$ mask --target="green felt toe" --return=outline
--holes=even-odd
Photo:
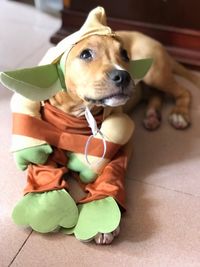
[[[24,196],[18,203],[13,210],[12,217],[15,223],[18,225],[30,226],[34,230],[38,232],[45,233],[53,231],[60,226],[66,228],[71,228],[75,226],[77,222],[78,218],[78,209],[74,201],[68,193],[64,190],[57,190],[48,192],[40,193],[30,193]]]
[[[79,217],[78,221],[76,225],[73,229],[65,229],[61,230],[66,234],[75,234],[76,238],[83,241],[88,240],[94,237],[98,233],[108,233],[114,231],[119,225],[121,217],[121,213],[119,208],[115,200],[111,196],[103,199],[94,201],[84,204],[79,205]]]
[[[67,166],[69,169],[80,173],[80,178],[82,182],[87,183],[93,182],[97,177],[97,175],[92,169],[82,162],[79,159],[75,153],[70,153],[68,154],[69,158],[69,161]]]

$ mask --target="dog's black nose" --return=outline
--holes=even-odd
[[[129,73],[127,71],[114,69],[115,70],[110,71],[108,74],[109,78],[114,82],[116,86],[126,86],[130,83],[131,79],[131,77]]]

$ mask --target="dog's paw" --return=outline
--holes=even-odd
[[[144,127],[148,130],[155,130],[160,126],[161,122],[161,117],[159,113],[160,112],[158,112],[154,109],[149,109],[147,112],[147,113],[143,121],[143,123]]]
[[[98,244],[108,244],[112,242],[113,238],[119,234],[119,230],[118,227],[120,223],[121,217],[121,212],[117,203],[112,197],[105,197],[107,198],[92,201],[87,203],[81,204],[78,205],[79,211],[79,216],[78,221],[76,225],[73,229],[66,229],[62,230],[63,233],[68,234],[74,234],[77,239],[83,242],[89,242],[93,240]]]
[[[190,126],[190,124],[189,117],[186,115],[179,113],[173,113],[173,111],[169,117],[169,121],[172,126],[176,129],[177,129],[181,130],[186,128]]]
[[[118,236],[120,232],[120,227],[118,226],[113,232],[109,233],[99,233],[95,236],[94,240],[96,244],[101,245],[106,245],[111,244],[114,239],[114,238]]]

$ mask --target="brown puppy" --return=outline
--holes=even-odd
[[[190,122],[189,115],[189,107],[191,100],[190,92],[177,83],[173,76],[174,69],[177,72],[181,70],[181,74],[187,74],[189,79],[194,78],[185,69],[173,61],[159,43],[141,34],[137,33],[118,32],[116,37],[93,35],[81,41],[72,48],[65,63],[65,79],[67,91],[57,93],[50,101],[52,105],[74,116],[80,116],[84,115],[86,105],[89,106],[94,114],[105,106],[109,106],[113,109],[120,109],[119,106],[123,105],[131,96],[134,86],[130,75],[128,74],[129,58],[134,59],[145,58],[149,57],[154,59],[154,63],[149,72],[144,78],[144,82],[150,86],[161,90],[172,95],[176,100],[176,105],[170,116],[170,121],[175,128],[184,128],[188,126]],[[150,98],[147,110],[146,127],[152,129],[157,128],[160,122],[158,115],[161,107],[160,96],[154,95]],[[119,233],[119,228],[114,232],[106,234],[99,233],[95,239],[99,244],[112,242],[113,238]],[[133,94],[131,104],[137,102],[138,94]]]
[[[59,115],[62,114],[54,108],[55,106],[71,116],[63,115],[70,118],[69,125],[73,116],[77,117],[85,115],[85,123],[91,127],[93,135],[97,138],[103,138],[104,152],[106,151],[106,141],[120,145],[119,153],[126,148],[128,153],[132,145],[127,145],[134,130],[134,125],[132,121],[123,111],[121,106],[132,105],[137,102],[141,91],[136,95],[134,83],[129,73],[129,58],[134,59],[149,57],[154,59],[153,65],[143,81],[149,86],[169,93],[176,98],[176,106],[170,117],[173,125],[177,128],[187,127],[189,123],[188,112],[189,114],[190,94],[176,82],[173,76],[173,70],[177,71],[196,82],[194,77],[182,67],[173,61],[159,43],[139,33],[114,33],[106,24],[104,10],[100,7],[90,13],[88,18],[82,28],[77,32],[60,42],[57,47],[50,49],[40,63],[43,67],[29,69],[27,73],[49,69],[43,77],[49,77],[55,73],[52,86],[48,82],[46,87],[48,95],[42,97],[42,91],[43,85],[32,83],[33,77],[24,81],[24,74],[28,70],[20,70],[13,84],[13,73],[3,73],[2,76],[9,88],[21,93],[14,94],[11,103],[13,113],[14,123],[18,127],[13,127],[13,150],[17,165],[24,170],[31,163],[28,173],[28,181],[25,193],[43,192],[44,187],[46,192],[57,190],[61,187],[68,190],[68,185],[62,175],[69,170],[81,173],[79,167],[73,165],[73,154],[77,153],[77,157],[81,163],[88,162],[82,167],[91,170],[94,177],[79,181],[85,182],[95,190],[94,180],[97,174],[101,178],[102,169],[109,162],[109,172],[104,173],[103,180],[97,181],[103,191],[108,187],[107,192],[99,192],[91,198],[87,193],[88,199],[82,201],[93,201],[105,196],[112,196],[123,208],[124,204],[124,175],[127,159],[125,155],[119,158],[117,152],[111,163],[109,158],[102,156],[98,162],[97,170],[89,167],[90,162],[87,148],[91,137],[83,128],[81,134],[89,137],[83,142],[83,151],[66,146],[72,137],[61,138],[69,123],[64,120],[62,129],[58,130],[61,122]],[[116,204],[118,216],[115,224],[107,230],[101,229],[94,233],[82,238],[74,232],[77,238],[85,241],[93,239],[99,244],[109,244],[119,233],[120,212]],[[146,126],[152,129],[158,126],[159,122],[158,112],[161,106],[159,95],[153,95],[150,99],[148,107]],[[13,216],[17,224],[21,224],[22,212],[18,213],[18,203],[14,209]],[[99,130],[91,113],[102,115]],[[47,158],[52,151],[55,157],[46,162]],[[50,100],[51,105],[46,102],[41,110],[41,101]],[[31,150],[38,157],[29,158]],[[59,174],[57,178],[53,171],[58,167]],[[52,230],[44,227],[41,232],[48,232]],[[40,223],[40,217],[36,214],[34,219]],[[32,172],[37,173],[38,167],[41,171],[39,177]],[[33,132],[29,122],[32,126],[34,121],[36,127]],[[74,126],[75,133],[81,118]],[[74,202],[74,213],[79,214]],[[55,135],[55,141],[50,134],[55,131]],[[39,215],[44,213],[38,206]],[[36,99],[33,91],[37,90]],[[78,222],[75,217],[74,226]],[[38,232],[42,230],[34,226]],[[52,184],[52,177],[56,180]],[[77,148],[82,147],[80,142]],[[51,128],[51,122],[55,127]],[[57,129],[61,134],[57,135]],[[87,225],[87,219],[83,224]],[[48,107],[50,112],[48,117]],[[46,127],[51,130],[46,131]],[[70,152],[66,156],[66,151]],[[65,85],[63,80],[64,73]],[[76,140],[80,139],[79,135]]]

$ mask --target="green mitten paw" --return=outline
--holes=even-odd
[[[24,196],[18,203],[13,210],[12,217],[14,221],[17,225],[30,226],[34,230],[38,232],[45,233],[50,232],[61,226],[65,228],[71,228],[75,226],[77,222],[78,218],[78,209],[74,201],[68,193],[64,189],[41,193],[30,193]]]
[[[43,164],[47,161],[49,154],[51,154],[53,150],[52,149],[48,144],[44,144],[44,145],[35,146],[35,147],[28,148],[15,152],[14,153],[14,159],[18,168],[21,170],[25,170],[28,166],[30,163],[39,164]]]
[[[108,233],[114,231],[119,225],[121,217],[121,213],[119,208],[115,200],[111,196],[103,199],[94,201],[84,204],[79,205],[79,217],[78,221],[76,225],[73,229],[63,229],[62,231],[66,234],[70,234],[74,233],[77,239],[82,240],[87,240],[93,238],[98,233]]]
[[[93,181],[97,178],[97,175],[92,169],[82,162],[81,162],[75,153],[70,153],[68,154],[69,158],[69,161],[67,166],[69,169],[80,173],[80,177],[81,181],[85,183],[89,183]]]

